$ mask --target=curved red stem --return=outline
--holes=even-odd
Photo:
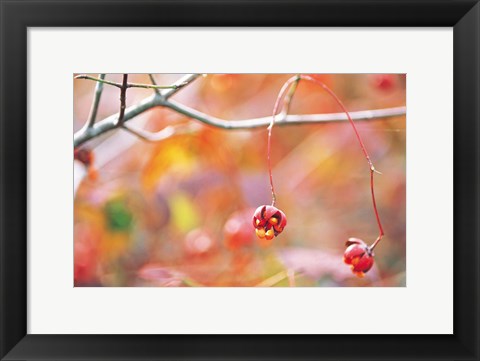
[[[345,113],[354,131],[361,148],[369,165],[370,169],[370,184],[372,200],[372,203],[379,231],[379,234],[377,238],[374,243],[370,246],[370,250],[373,250],[380,240],[383,238],[384,234],[383,228],[381,222],[377,208],[374,190],[374,174],[376,171],[367,151],[362,139],[354,122],[346,108],[341,101],[333,91],[327,87],[324,83],[319,80],[307,75],[300,75],[300,79],[307,80],[319,85],[330,94]]]
[[[344,105],[334,92],[321,81],[308,75],[297,75],[287,80],[287,81],[283,86],[276,100],[273,112],[272,120],[268,128],[268,142],[267,151],[268,167],[270,179],[270,183],[272,194],[272,205],[274,205],[276,200],[273,182],[270,157],[271,145],[271,135],[273,126],[275,123],[275,117],[281,101],[284,97],[287,91],[294,82],[298,82],[299,79],[309,81],[322,87],[336,102],[345,113],[353,129],[360,146],[369,165],[370,171],[370,183],[372,202],[373,207],[379,231],[379,235],[375,241],[370,247],[370,250],[373,250],[384,235],[384,231],[381,222],[376,203],[374,188],[374,174],[376,170],[372,162],[361,137],[355,124],[348,111]]]
[[[267,158],[269,177],[272,196],[272,206],[275,206],[276,196],[273,182],[271,162],[270,154],[271,152],[271,141],[272,129],[275,123],[275,119],[282,99],[284,98],[286,93],[290,87],[293,83],[299,81],[299,76],[295,76],[287,80],[282,87],[277,97],[274,107],[272,116],[272,120],[268,128],[267,154]]]
[[[370,246],[370,250],[372,251],[383,237],[384,235],[384,231],[382,226],[377,208],[374,190],[374,174],[375,170],[371,168],[370,173],[370,182],[371,190],[372,202],[379,230],[379,234],[377,238],[374,243]]]

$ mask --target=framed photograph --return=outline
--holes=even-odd
[[[478,360],[479,200],[479,50],[480,6],[477,1],[302,2],[114,1],[0,1],[1,10],[1,252],[0,360],[195,360],[216,359],[259,360],[453,359]]]
[[[75,75],[74,122],[87,116],[92,120],[74,125],[74,287],[86,287],[405,287],[406,283],[406,191],[405,152],[406,116],[406,74],[200,74],[127,74]],[[388,188],[382,188],[381,195],[392,202],[380,200],[375,189],[383,183],[376,183],[377,167],[390,169]],[[345,229],[361,229],[369,223],[367,232],[375,235],[370,244],[359,238],[345,236]],[[356,97],[358,110],[374,103],[377,110],[348,111],[345,105],[355,93],[363,95]],[[214,114],[244,114],[246,119],[228,120],[206,114],[212,106]],[[375,251],[384,238],[384,227],[391,231],[389,246],[380,253]],[[118,114],[108,116],[109,98]],[[119,129],[122,133],[99,142],[107,133],[116,134]],[[85,91],[94,95],[92,105],[86,96],[82,95]],[[332,184],[325,191],[322,185],[328,178]],[[385,225],[381,213],[391,214]],[[373,165],[373,158],[387,162]],[[276,116],[254,117],[273,112]],[[336,92],[344,93],[342,102]]]

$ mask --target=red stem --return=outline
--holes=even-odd
[[[275,122],[275,118],[281,100],[285,95],[286,91],[290,88],[291,84],[301,79],[304,80],[309,81],[320,86],[332,97],[345,113],[351,125],[370,168],[370,183],[372,202],[373,207],[379,231],[379,235],[375,241],[370,247],[372,251],[384,236],[384,231],[381,222],[376,203],[374,188],[374,173],[377,172],[372,162],[361,137],[355,124],[349,113],[337,95],[321,81],[308,75],[297,75],[287,80],[287,81],[283,86],[277,98],[273,112],[272,121],[269,126],[267,155],[271,189],[272,193],[272,205],[274,205],[276,201],[273,183],[270,158],[271,142],[271,132]]]
[[[275,118],[277,114],[281,101],[284,97],[291,85],[299,80],[299,76],[295,76],[287,80],[282,87],[277,97],[274,107],[272,116],[272,120],[268,128],[267,154],[267,158],[269,177],[272,196],[272,206],[275,206],[276,198],[273,181],[272,172],[270,153],[271,153],[271,141],[272,129],[275,123]]]
[[[382,226],[377,208],[375,196],[374,191],[374,174],[375,170],[371,168],[370,173],[370,182],[371,190],[372,202],[379,230],[379,234],[377,238],[374,243],[370,246],[370,251],[374,251],[373,250],[381,239],[382,239],[384,235],[384,231]]]

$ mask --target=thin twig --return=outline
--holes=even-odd
[[[157,84],[154,77],[153,78],[153,74],[148,74],[152,83],[152,84],[156,86]],[[159,94],[160,92],[158,88],[155,88],[154,91]]]
[[[124,122],[124,117],[126,106],[126,92],[128,85],[128,74],[124,74],[123,77],[122,85],[120,89],[120,110],[117,123],[117,126],[122,126]]]
[[[165,98],[163,99],[167,99],[169,98],[175,94],[180,90],[194,81],[198,78],[202,76],[201,74],[188,74],[183,77],[173,84],[171,88],[164,91],[160,94]]]
[[[175,90],[180,88],[188,84],[182,84],[162,85],[135,83],[128,83],[126,88],[134,88],[157,89],[173,89]],[[90,80],[106,84],[120,88],[122,88],[123,84],[119,83],[105,80],[82,74],[75,77],[75,79],[81,79]]]
[[[92,80],[101,83],[106,84],[120,88],[121,86],[121,84],[103,79],[92,77],[85,74],[81,74],[74,77],[74,79],[79,79]]]
[[[90,129],[94,124],[96,119],[98,108],[100,100],[103,90],[103,83],[101,82],[97,82],[96,84],[94,98],[92,102],[91,108],[88,119],[85,126]],[[100,79],[104,80],[106,74],[100,74],[99,77]]]

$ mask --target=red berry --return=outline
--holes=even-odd
[[[74,151],[74,159],[79,161],[85,165],[87,167],[89,167],[93,162],[93,154],[91,150],[84,148],[75,148]]]
[[[257,237],[262,241],[269,241],[271,240],[283,231],[287,223],[287,220],[285,215],[282,211],[277,208],[273,206],[264,205],[257,208],[254,213],[253,218],[253,225],[255,229]]]
[[[346,243],[347,248],[344,253],[344,262],[351,267],[352,271],[356,276],[360,277],[364,277],[365,273],[370,270],[374,263],[374,254],[363,240],[356,238],[350,238]]]
[[[97,170],[93,167],[94,158],[94,154],[93,153],[90,149],[84,148],[75,148],[74,151],[74,159],[79,161],[84,164],[88,171],[88,177],[93,181],[97,179],[98,178],[98,174]]]
[[[372,82],[374,87],[382,91],[389,91],[393,89],[396,85],[396,79],[394,74],[376,74],[372,75]]]

